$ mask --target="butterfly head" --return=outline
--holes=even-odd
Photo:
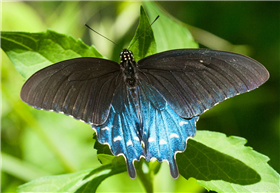
[[[127,63],[134,62],[134,57],[132,52],[127,49],[124,49],[120,54],[120,59],[121,59],[120,63],[124,68],[124,64]]]

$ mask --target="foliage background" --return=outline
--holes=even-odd
[[[268,82],[255,91],[233,98],[224,102],[202,115],[197,125],[198,130],[211,130],[243,137],[248,140],[247,145],[271,158],[270,164],[279,174],[280,170],[279,141],[279,81],[280,21],[280,2],[165,2],[158,3],[172,15],[183,22],[189,24],[192,33],[202,47],[206,46],[213,49],[227,50],[246,54],[262,63],[269,71],[271,76]],[[21,87],[25,81],[16,70],[5,54],[1,50],[1,154],[2,158],[1,185],[2,192],[14,192],[17,186],[37,177],[71,172],[99,166],[93,147],[92,132],[89,126],[66,116],[50,112],[39,111],[29,107],[20,100],[19,95]],[[36,32],[48,29],[71,35],[75,38],[80,38],[90,45],[92,44],[107,58],[118,61],[120,50],[108,41],[88,30],[83,24],[86,23],[99,32],[122,46],[126,47],[133,36],[138,23],[140,2],[82,2],[68,1],[58,2],[31,1],[29,2],[1,2],[1,30],[15,30]],[[155,180],[155,191],[189,191],[204,192],[203,188],[196,185],[193,179],[187,181],[183,178],[174,181],[169,174],[167,164],[164,164]],[[123,173],[110,178],[101,184],[98,191],[140,191],[144,189],[138,180],[130,180],[127,174]],[[54,148],[50,149],[46,142],[53,144]]]

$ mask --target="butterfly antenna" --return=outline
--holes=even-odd
[[[137,40],[149,29],[152,25],[160,16],[159,14],[150,25],[138,36],[128,48],[129,49],[136,41]]]
[[[95,30],[91,28],[91,27],[86,24],[84,25],[91,30],[104,38],[108,40],[117,46],[122,50],[124,48],[122,48],[117,44],[108,38],[99,33]]]

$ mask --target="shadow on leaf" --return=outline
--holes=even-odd
[[[260,175],[254,170],[239,160],[218,151],[193,140],[189,140],[187,149],[185,152],[177,154],[177,162],[179,169],[180,173],[183,177],[187,179],[192,177],[198,180],[210,181],[213,180],[221,180],[232,183],[236,184],[245,185],[253,184],[259,182],[261,179]]]

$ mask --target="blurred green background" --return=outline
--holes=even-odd
[[[268,70],[271,76],[267,83],[252,92],[227,100],[202,115],[197,125],[197,130],[210,130],[246,138],[248,141],[247,145],[270,158],[269,163],[279,174],[280,170],[279,131],[280,126],[279,103],[280,27],[280,2],[173,2],[163,1],[157,3],[174,17],[187,24],[194,37],[201,47],[238,52],[250,56],[263,64]],[[15,69],[13,65],[1,49],[1,155],[2,159],[1,192],[15,192],[17,186],[31,180],[42,176],[66,173],[96,167],[100,165],[96,157],[96,152],[93,148],[94,142],[92,138],[93,133],[90,126],[60,114],[36,110],[28,106],[20,100],[19,94],[21,87],[25,81]],[[25,31],[34,32],[45,31],[49,28],[58,32],[72,35],[75,39],[80,38],[89,45],[93,44],[103,55],[110,59],[118,61],[120,50],[110,42],[90,31],[83,25],[86,23],[124,48],[132,38],[138,23],[139,11],[141,2],[109,2],[85,1],[81,2],[69,1],[48,1],[5,2],[1,1],[1,30],[10,31]],[[181,177],[177,180],[173,180],[169,175],[168,166],[164,163],[159,174],[155,177],[155,191],[164,192],[204,192],[204,189],[196,185],[194,179],[186,180]],[[97,191],[133,192],[144,190],[138,179],[132,180],[128,177],[127,172],[110,178],[102,183]]]

